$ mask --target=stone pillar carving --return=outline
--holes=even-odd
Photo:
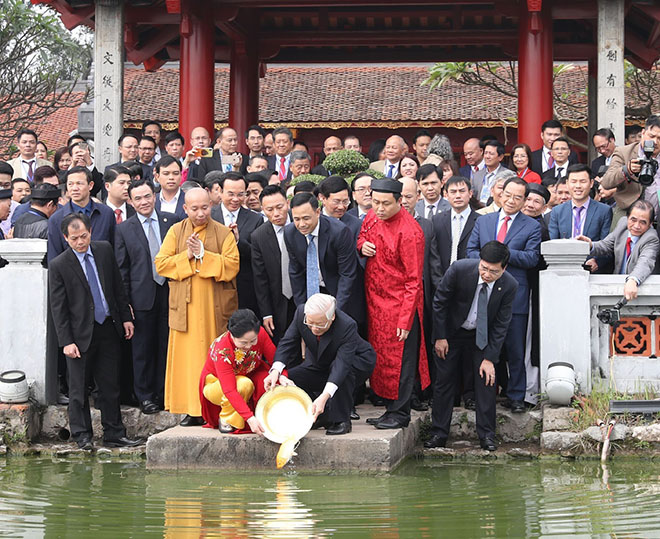
[[[47,270],[41,265],[47,250],[47,240],[35,239],[13,239],[0,241],[0,256],[10,263],[0,270],[0,295],[3,305],[0,316],[0,372],[16,369],[25,372],[28,382],[31,386],[31,396],[43,405],[53,401],[56,395],[57,385],[57,364],[49,365],[46,360],[47,302]]]
[[[548,265],[548,269],[540,272],[539,287],[540,315],[540,348],[541,392],[545,392],[545,383],[549,364],[559,361],[572,363],[580,390],[585,393],[590,393],[591,383],[589,273],[581,267],[589,256],[589,243],[575,240],[552,240],[541,243],[541,253]]]
[[[103,171],[106,166],[119,160],[117,141],[123,132],[123,106],[124,30],[124,0],[97,0],[95,10],[94,91],[94,123],[95,163],[98,170]]]

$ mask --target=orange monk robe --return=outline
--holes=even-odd
[[[170,279],[169,316],[170,327],[165,385],[165,409],[173,413],[201,416],[201,405],[199,397],[199,379],[209,347],[216,337],[226,331],[226,324],[231,315],[238,307],[235,279],[239,269],[239,253],[233,233],[225,226],[210,219],[206,225],[194,227],[188,218],[170,228],[155,259],[156,268],[159,274]],[[195,231],[204,245],[205,252],[202,260],[188,259],[186,239]]]

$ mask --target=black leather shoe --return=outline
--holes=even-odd
[[[141,402],[140,407],[142,413],[148,415],[157,413],[161,410],[156,403],[150,400],[146,400]]]
[[[354,406],[351,410],[350,414],[350,418],[352,421],[356,421],[360,420],[360,417],[355,407]]]
[[[326,429],[326,435],[341,435],[350,433],[352,429],[352,425],[350,421],[346,421],[344,422],[340,422],[329,425]]]
[[[464,407],[469,410],[475,411],[476,409],[476,402],[475,400],[471,398],[467,398],[464,402]]]
[[[413,398],[412,400],[411,398],[411,407],[413,410],[420,411],[428,411],[429,408],[427,404],[417,398]]]
[[[379,407],[381,406],[385,406],[385,400],[377,395],[373,394],[375,395],[370,396],[369,399],[372,402],[373,406]]]
[[[366,423],[370,425],[375,425],[381,421],[386,418],[386,414],[382,414],[381,416],[373,418],[368,418],[366,419]]]
[[[76,442],[79,449],[86,451],[93,451],[94,447],[90,438],[85,437],[80,439]]]
[[[103,444],[107,447],[111,447],[115,448],[120,447],[134,447],[142,444],[145,442],[141,439],[130,439],[124,436],[123,437],[112,439],[104,439]]]
[[[378,429],[395,429],[404,428],[408,426],[409,420],[405,422],[402,422],[390,417],[386,417],[374,425]]]
[[[524,413],[526,410],[525,406],[523,401],[511,401],[511,412],[514,413]]]
[[[487,438],[480,439],[480,445],[482,449],[492,452],[492,451],[496,451],[497,447],[495,442],[492,438],[486,437]]]
[[[180,425],[185,427],[196,426],[201,426],[205,423],[202,417],[186,415],[182,421],[181,420]]]
[[[447,439],[439,435],[434,435],[424,443],[424,448],[437,448],[446,446]]]

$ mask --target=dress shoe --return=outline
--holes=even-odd
[[[314,430],[322,428],[327,428],[329,425],[326,420],[319,418],[318,417],[310,429]]]
[[[228,424],[221,420],[220,422],[219,420],[219,424],[218,428],[221,433],[228,434],[233,432],[236,430],[233,426]]]
[[[411,399],[411,407],[413,410],[420,411],[428,411],[429,408],[428,405],[416,397]]]
[[[180,425],[185,427],[196,426],[201,426],[205,423],[202,417],[186,415],[182,421],[181,420]]]
[[[512,413],[524,413],[526,410],[525,406],[523,401],[511,401],[511,405],[510,408]]]
[[[329,425],[326,429],[326,435],[341,435],[350,433],[352,429],[351,421],[347,421],[343,422],[339,422]]]
[[[378,422],[374,425],[377,429],[395,429],[404,428],[408,426],[410,420],[403,422],[390,417],[387,417],[382,420]]]
[[[476,403],[475,399],[469,398],[468,398],[464,400],[464,407],[469,410],[475,411],[476,409]]]
[[[352,421],[356,421],[360,420],[360,417],[355,407],[354,406],[351,410],[350,414],[350,418]]]
[[[84,437],[85,438],[81,438],[76,442],[79,449],[86,451],[93,451],[94,447],[90,438]]]
[[[385,406],[385,400],[377,395],[374,394],[369,397],[369,399],[373,405],[374,406],[376,407]]]
[[[104,439],[103,444],[107,447],[117,448],[124,447],[135,447],[144,443],[143,439],[130,439],[125,436],[117,438],[111,439]]]
[[[424,442],[424,448],[434,448],[445,447],[447,440],[443,437],[439,435],[432,435],[431,438]]]
[[[487,437],[480,439],[480,445],[482,449],[492,452],[492,451],[496,451],[497,447],[495,442],[492,438],[488,437]]]
[[[69,403],[69,396],[63,393],[59,393],[57,399],[57,403],[60,405],[68,405]]]
[[[142,413],[148,415],[157,413],[161,410],[156,403],[150,400],[146,400],[141,402],[140,407]]]
[[[381,416],[373,418],[368,418],[366,419],[366,423],[370,425],[375,425],[381,421],[386,418],[386,414],[382,414]]]

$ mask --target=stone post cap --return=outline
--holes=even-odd
[[[40,266],[47,251],[47,240],[41,239],[20,239],[9,239],[0,241],[0,257],[4,258],[9,264],[24,264],[28,265],[37,264]]]
[[[547,264],[549,270],[560,269],[583,270],[582,266],[586,260],[590,252],[590,245],[588,242],[572,239],[557,239],[547,241],[541,243],[541,253]]]

